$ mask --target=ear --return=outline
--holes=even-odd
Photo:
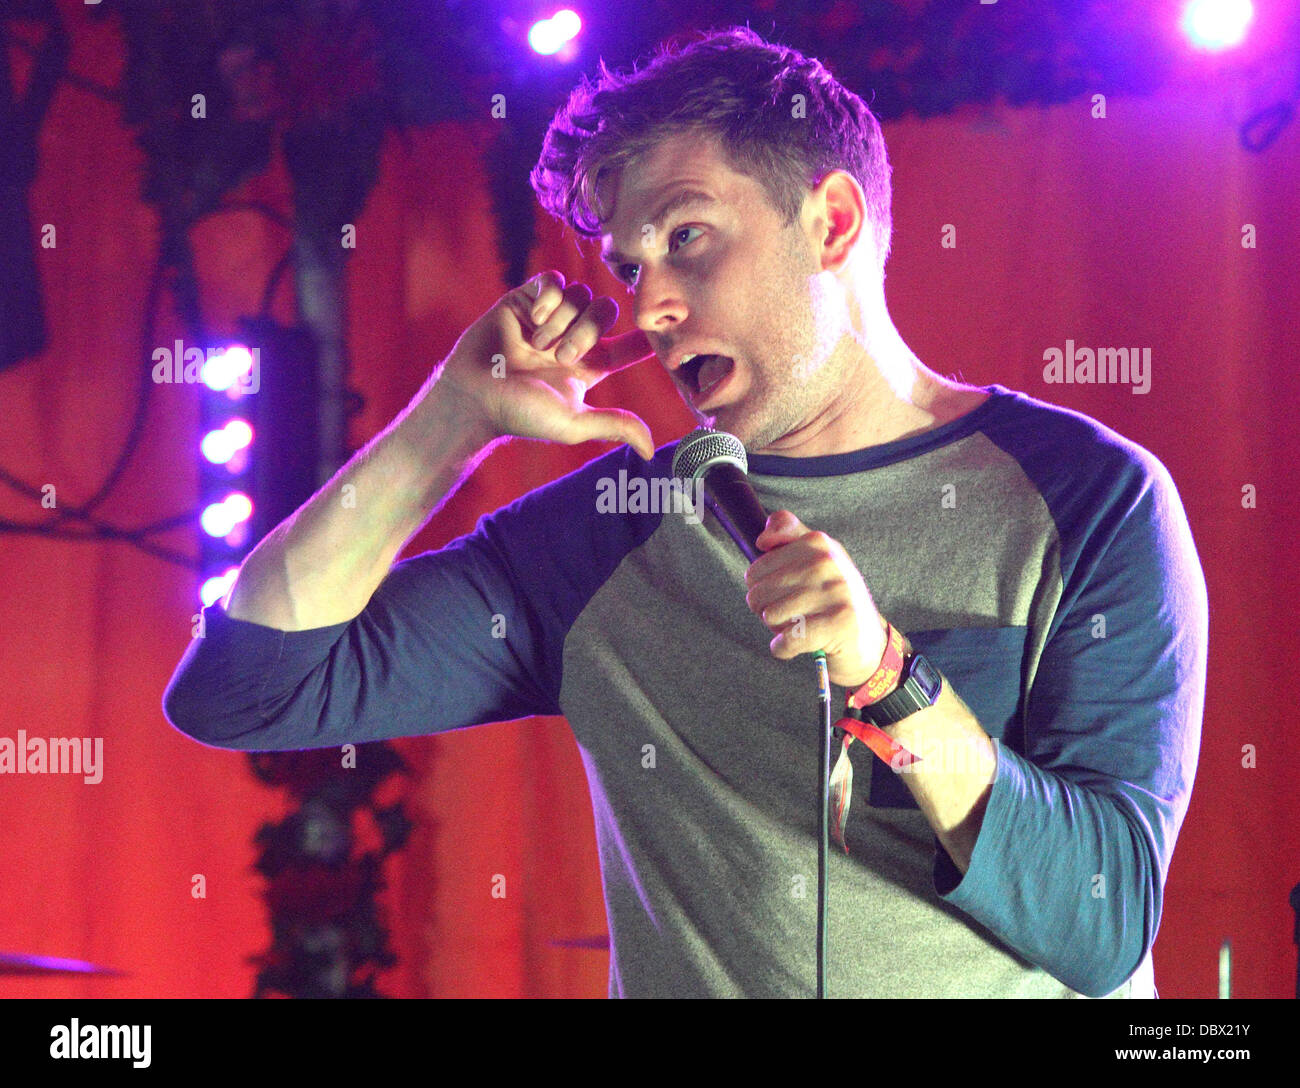
[[[863,230],[867,223],[865,198],[860,185],[850,174],[842,170],[832,170],[826,174],[809,195],[808,205],[811,210],[821,266],[825,270],[839,272],[849,260],[859,244],[874,248],[871,232]]]

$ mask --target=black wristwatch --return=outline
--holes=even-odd
[[[926,707],[932,706],[937,700],[942,690],[942,677],[938,670],[920,653],[911,653],[904,656],[904,662],[899,684],[892,692],[876,702],[861,708],[861,715],[864,720],[881,727],[895,723]]]

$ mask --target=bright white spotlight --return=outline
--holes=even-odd
[[[226,423],[224,430],[229,438],[231,445],[234,450],[245,448],[252,442],[253,432],[251,425],[245,420],[238,418],[233,418]]]
[[[528,36],[530,45],[535,52],[544,55],[553,55],[562,47],[564,39],[560,37],[553,24],[550,20],[543,20],[536,23],[530,28]]]
[[[207,432],[201,443],[201,451],[206,459],[212,464],[227,464],[237,452],[248,447],[252,440],[253,434],[251,426],[243,419],[236,418],[229,420],[222,428]]]
[[[236,578],[238,571],[236,567],[231,567],[221,575],[210,577],[202,585],[200,591],[200,598],[205,608],[224,596]]]
[[[577,13],[570,9],[563,9],[548,19],[538,21],[530,29],[528,35],[529,42],[534,51],[543,55],[552,55],[558,52],[581,31],[581,21]]]
[[[581,29],[581,21],[577,13],[570,9],[563,9],[551,17],[551,22],[558,33],[564,35],[564,40],[570,40],[578,34]]]
[[[246,494],[236,492],[226,498],[224,504],[230,512],[233,522],[237,524],[248,519],[252,512],[252,502]]]
[[[215,538],[222,538],[229,534],[235,523],[232,511],[223,503],[212,503],[204,509],[200,518],[201,525],[205,532]]]
[[[235,492],[219,503],[214,503],[205,508],[200,517],[201,527],[210,535],[216,538],[226,538],[238,524],[246,521],[251,516],[252,508],[251,500],[243,493]]]
[[[1184,8],[1181,24],[1182,30],[1194,46],[1207,51],[1218,51],[1234,47],[1242,42],[1254,14],[1251,0],[1191,0]]]
[[[208,432],[201,441],[201,451],[206,460],[214,464],[226,464],[234,454],[234,447],[227,432],[223,429],[219,429]]]
[[[203,382],[214,391],[224,391],[230,389],[236,381],[253,371],[254,359],[250,350],[242,344],[230,345],[226,350],[210,354],[203,364],[201,375]]]

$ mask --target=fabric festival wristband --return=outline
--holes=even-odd
[[[846,716],[835,723],[835,727],[844,733],[842,748],[830,778],[831,832],[836,843],[847,855],[849,851],[845,838],[845,830],[851,799],[853,770],[848,754],[849,746],[855,738],[860,740],[879,758],[896,771],[915,762],[920,762],[920,757],[916,756],[872,723]]]
[[[858,709],[879,701],[897,687],[903,670],[905,647],[903,635],[887,621],[886,646],[880,663],[874,674],[847,698],[847,708]]]

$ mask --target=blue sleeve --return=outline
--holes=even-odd
[[[205,609],[205,636],[193,640],[164,694],[164,709],[173,726],[206,744],[241,750],[280,750],[328,746],[429,733],[556,710],[539,670],[540,649],[529,603],[499,550],[492,546],[490,528],[481,521],[476,532],[441,549],[397,563],[360,614],[349,622],[308,631],[286,632],[229,617],[218,604]]]
[[[1026,702],[1024,753],[997,744],[997,771],[969,869],[963,877],[940,847],[935,868],[936,891],[1056,978],[1087,997],[1101,997],[1120,987],[1140,965],[1156,938],[1169,859],[1188,804],[1197,761],[1205,693],[1208,616],[1207,588],[1183,507],[1168,471],[1155,458],[1140,450],[1090,486],[1061,487],[1045,496],[1062,530],[1063,594]]]
[[[396,563],[360,614],[349,622],[307,631],[287,632],[229,617],[218,604],[205,609],[205,636],[191,641],[164,694],[166,718],[180,731],[210,746],[252,751],[312,748],[427,734],[537,714],[558,714],[564,640],[574,618],[625,554],[651,533],[658,519],[646,516],[615,519],[597,516],[597,482],[620,468],[644,475],[662,469],[672,451],[666,447],[649,466],[624,446],[482,518],[473,532],[439,549]]]

